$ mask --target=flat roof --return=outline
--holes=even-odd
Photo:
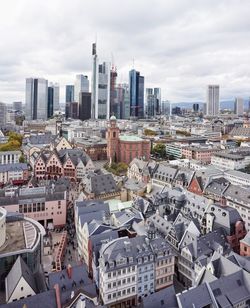
[[[6,240],[4,244],[0,247],[0,252],[1,254],[10,253],[16,251],[21,250],[26,248],[25,239],[23,228],[23,222],[22,220],[20,221],[14,221],[6,223]]]
[[[121,141],[125,141],[132,142],[142,141],[143,139],[135,135],[120,135],[119,138]]]
[[[38,229],[36,225],[27,220],[23,219],[24,220],[18,220],[10,221],[6,223],[6,238],[5,242],[0,248],[0,255],[6,254],[14,252],[17,252],[24,249],[32,249],[35,244],[36,244],[38,236]]]

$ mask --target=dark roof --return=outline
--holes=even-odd
[[[72,275],[70,278],[66,269],[59,272],[50,273],[48,279],[48,283],[49,289],[53,289],[54,285],[58,284],[60,289],[61,300],[62,304],[66,304],[70,300],[72,291],[76,291],[80,289],[89,297],[93,298],[97,296],[96,289],[94,282],[88,277],[88,273],[85,265],[77,265],[72,267]]]
[[[80,160],[81,161],[86,165],[90,158],[87,154],[87,153],[80,149],[63,149],[58,152],[58,156],[61,158],[59,159],[64,163],[69,157],[76,167]]]
[[[28,165],[25,163],[15,163],[11,164],[0,164],[0,172],[5,172],[16,171],[20,171],[27,170],[28,169]]]
[[[250,298],[250,290],[249,285],[245,282],[245,278],[250,279],[246,277],[242,270],[225,277],[222,277],[210,283],[210,287],[218,303],[221,307],[233,307],[237,304],[242,302],[244,300],[249,300]]]
[[[33,290],[36,294],[38,292],[35,280],[33,275],[31,271],[27,265],[20,256],[19,256],[15,262],[6,278],[6,284],[7,288],[6,293],[8,297],[9,298],[10,298],[16,287],[20,279],[23,277],[25,280]]]
[[[29,137],[25,137],[23,141],[23,144],[25,144],[29,143],[33,145],[44,144],[49,144],[54,140],[56,139],[56,136],[54,136],[50,133],[45,133],[47,134],[40,134],[32,135]]]
[[[171,286],[169,287],[149,295],[148,296],[143,298],[143,308],[171,308],[176,308],[178,307],[177,300],[175,295],[175,291],[173,286]]]
[[[99,174],[95,172],[89,172],[85,180],[86,188],[85,186],[85,191],[88,193],[93,193],[98,196],[99,195],[114,192],[118,192],[119,190],[113,177],[111,173],[105,174]]]
[[[39,308],[57,308],[55,290],[53,289],[30,297],[13,302],[12,302],[8,304],[0,305],[1,308],[22,308],[26,303],[27,308],[34,308],[32,307]]]

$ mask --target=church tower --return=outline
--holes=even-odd
[[[110,162],[110,163],[119,161],[119,133],[120,131],[118,127],[117,126],[116,118],[115,116],[111,116],[110,119],[109,127],[108,127],[106,135],[107,145],[107,157]]]

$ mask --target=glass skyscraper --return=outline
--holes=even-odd
[[[130,97],[130,114],[132,117],[143,118],[144,116],[144,77],[139,75],[141,73],[133,69],[129,73],[129,77]]]
[[[47,119],[48,107],[48,81],[42,78],[27,78],[26,81],[26,105],[25,114],[26,120],[34,120],[38,119],[45,120]]]
[[[155,117],[157,112],[157,99],[152,88],[146,88],[146,117]]]
[[[74,85],[66,85],[66,96],[65,94],[66,99],[66,103],[73,102],[74,100]]]
[[[48,114],[48,118],[49,118],[53,116],[54,104],[54,88],[50,86],[48,88],[48,112],[47,110]]]
[[[98,104],[96,112],[96,118],[101,119],[109,119],[110,117],[110,64],[106,62],[102,62],[104,63],[99,65],[98,76]]]
[[[81,74],[77,74],[76,77],[74,88],[74,101],[79,103],[79,98],[80,92],[89,92],[89,83],[88,76],[85,76]]]

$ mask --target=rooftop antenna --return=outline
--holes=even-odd
[[[112,69],[115,69],[115,62],[114,64],[115,60],[114,62],[114,56],[112,52],[111,53],[111,65]]]
[[[132,64],[133,62],[132,66],[134,70],[134,66],[135,62],[134,57],[132,61],[133,61]]]

